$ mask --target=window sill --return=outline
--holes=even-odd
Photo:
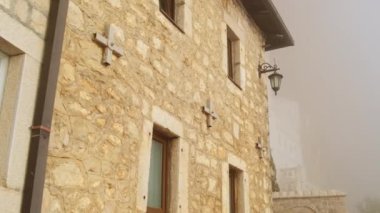
[[[167,14],[164,10],[160,9],[160,12],[174,25],[178,30],[184,34],[185,34],[184,30],[179,26],[178,25],[175,21],[176,20],[174,20],[168,15]]]
[[[227,78],[235,85],[235,86],[241,90],[243,90],[241,86],[233,79],[230,77]]]

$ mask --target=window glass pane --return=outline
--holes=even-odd
[[[167,6],[167,0],[161,0],[159,1],[160,5],[160,9],[164,10],[166,13],[167,8],[166,10]]]
[[[150,164],[149,176],[148,197],[148,206],[154,208],[161,208],[162,206],[162,173],[163,151],[163,144],[153,140],[152,143],[151,155]]]
[[[232,43],[231,39],[228,38],[227,40],[227,44],[228,58],[228,77],[232,79],[233,79],[234,75],[233,70],[233,62]]]
[[[236,197],[235,190],[236,186],[235,185],[235,172],[234,170],[230,168],[229,173],[229,188],[230,204],[230,213],[235,213],[236,208],[235,201]]]
[[[0,53],[0,109],[1,107],[2,101],[5,84],[5,81],[7,72],[8,64],[8,56],[1,52]]]
[[[175,0],[160,0],[160,9],[169,17],[174,21],[175,7]]]

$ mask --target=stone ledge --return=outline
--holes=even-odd
[[[0,204],[0,208],[2,212],[11,213],[15,212],[13,213],[19,212],[19,208],[21,205],[21,199],[22,195],[21,192],[11,189],[0,186],[0,200],[1,200]]]
[[[340,192],[336,190],[314,190],[310,191],[297,191],[281,192],[277,192],[273,193],[273,199],[278,199],[297,198],[303,198],[322,197],[337,197],[346,196],[346,194],[342,192]]]
[[[2,10],[0,10],[0,26],[8,26],[0,29],[0,38],[1,38],[21,50],[35,59],[39,62],[41,61],[43,53],[44,41],[36,34],[31,30],[7,14]],[[10,53],[5,52],[8,54]],[[12,55],[14,54],[9,54]]]

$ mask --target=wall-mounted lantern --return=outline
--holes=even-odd
[[[275,63],[273,66],[268,63],[262,63],[264,64],[260,64],[258,68],[259,76],[261,79],[261,74],[267,73],[269,72],[273,72],[272,74],[268,76],[271,86],[275,93],[275,95],[277,95],[277,91],[279,90],[281,85],[281,81],[283,77],[284,76],[276,72],[281,69],[280,68],[279,69]]]

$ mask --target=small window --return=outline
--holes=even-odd
[[[234,84],[240,88],[241,88],[240,75],[240,43],[239,39],[233,31],[228,27],[227,28],[227,50],[228,70],[228,77]]]
[[[165,213],[167,208],[168,183],[169,175],[169,141],[166,139],[156,134],[155,133],[152,142],[151,154],[150,163],[149,175],[148,194],[148,209],[147,213]]]
[[[238,180],[240,171],[237,169],[231,166],[229,168],[229,189],[230,213],[237,213],[238,211],[238,202],[239,196],[238,198],[239,192],[238,193],[239,178]]]
[[[156,0],[159,1],[159,8],[162,13],[180,32],[185,33],[191,35],[192,33],[192,13],[190,7],[189,0]]]
[[[1,108],[3,96],[5,85],[5,81],[7,73],[8,65],[8,56],[3,53],[0,50],[0,110]]]
[[[249,212],[250,207],[249,200],[249,182],[248,175],[246,171],[247,166],[243,160],[234,155],[230,153],[228,156],[227,162],[222,164],[222,200],[226,202],[222,202],[222,213],[236,213]]]
[[[175,0],[160,0],[160,9],[171,21],[175,22]]]

